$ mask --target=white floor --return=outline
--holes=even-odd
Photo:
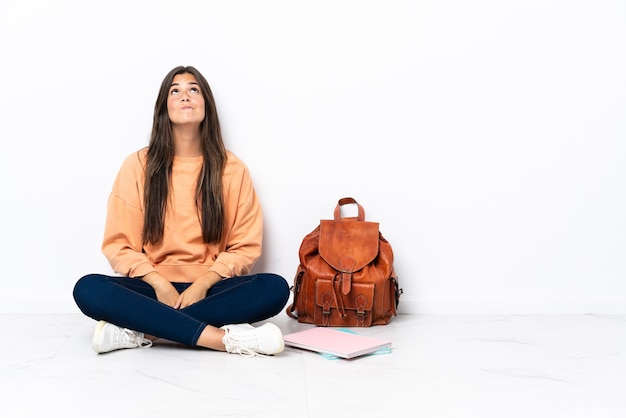
[[[314,353],[290,349],[273,358],[246,358],[236,355],[188,348],[166,343],[146,349],[125,350],[97,356],[89,347],[94,322],[79,314],[57,315],[28,315],[0,314],[0,418],[49,416],[70,417],[382,417],[578,418],[626,417],[626,317],[589,315],[571,316],[420,316],[399,315],[389,326],[358,329],[359,333],[392,339],[394,347],[392,353],[360,358],[352,361],[330,360]],[[306,328],[283,314],[273,320],[287,333]]]

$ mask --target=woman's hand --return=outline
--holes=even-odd
[[[142,277],[142,280],[151,285],[155,291],[158,300],[167,305],[176,308],[177,301],[180,295],[172,283],[159,273],[154,271]]]
[[[205,298],[209,289],[216,283],[222,280],[222,277],[217,273],[213,271],[210,271],[199,278],[180,294],[173,306],[177,309],[183,309]]]

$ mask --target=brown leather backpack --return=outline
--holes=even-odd
[[[334,220],[321,220],[320,225],[303,239],[299,252],[300,263],[291,289],[293,293],[293,303],[287,307],[287,314],[302,323],[308,323],[320,326],[355,327],[365,327],[388,324],[396,312],[402,290],[398,286],[398,282],[393,265],[394,258],[391,246],[379,232],[379,224],[374,222],[366,222],[363,207],[352,198],[348,197],[339,200],[334,212]],[[357,204],[359,215],[355,218],[342,218],[340,208],[347,204]]]

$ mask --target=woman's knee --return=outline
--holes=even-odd
[[[281,305],[281,309],[286,303],[288,299],[290,294],[290,290],[289,286],[287,282],[282,276],[272,273],[265,273],[260,275],[264,282],[264,286],[268,289],[268,293],[273,297],[277,305]]]
[[[90,312],[99,297],[101,293],[97,288],[107,279],[103,276],[98,274],[90,274],[80,278],[76,283],[73,290],[73,297],[77,305],[85,314],[90,315]]]
[[[86,296],[93,292],[92,291],[93,286],[98,280],[99,275],[95,274],[90,274],[82,277],[78,280],[74,286],[73,295],[75,300],[82,300]]]

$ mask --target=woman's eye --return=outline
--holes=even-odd
[[[191,88],[190,91],[195,94],[198,94],[200,92],[199,89],[194,87],[195,88]]]
[[[172,89],[170,92],[171,95],[174,95],[179,93],[179,90],[177,89]]]

